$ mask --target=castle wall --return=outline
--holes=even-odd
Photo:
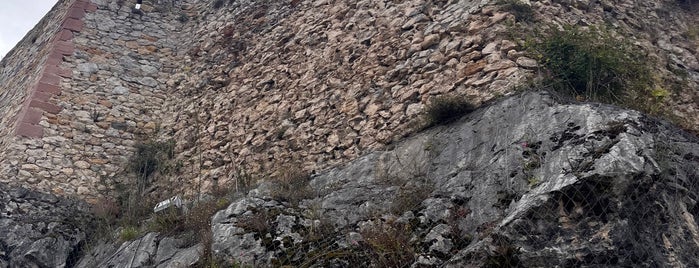
[[[57,85],[60,81],[62,76],[70,76],[68,72],[57,67],[64,55],[70,52],[70,46],[65,40],[73,34],[70,29],[72,21],[68,18],[75,1],[65,0],[57,3],[54,7],[3,59],[0,66],[0,157],[0,181],[7,183],[38,183],[40,179],[29,173],[21,170],[22,165],[31,170],[35,166],[36,158],[18,154],[18,152],[26,152],[43,154],[42,141],[35,139],[42,137],[44,133],[43,129],[50,117],[54,116],[58,109],[52,99],[58,94]]]
[[[450,5],[419,1],[286,1],[256,1],[245,3],[236,0],[217,9],[205,2],[188,11],[200,18],[186,23],[182,30],[191,33],[182,49],[185,63],[168,82],[174,89],[168,114],[173,114],[163,124],[177,143],[178,160],[186,166],[181,173],[165,176],[163,185],[177,183],[192,184],[187,189],[208,189],[218,184],[235,184],[242,174],[254,174],[253,179],[269,179],[297,169],[313,172],[346,162],[373,150],[379,150],[419,129],[422,110],[436,95],[457,94],[477,103],[506,92],[530,72],[516,63],[522,53],[507,53],[516,45],[498,41],[494,32],[507,17],[505,13],[491,11],[484,14],[471,14],[481,6],[481,1],[453,1]]]
[[[10,111],[5,114],[19,114],[20,120],[13,135],[6,135],[2,166],[5,171],[0,177],[4,181],[13,181],[38,189],[64,195],[76,195],[92,200],[114,190],[114,185],[124,179],[124,167],[134,148],[135,143],[146,138],[156,130],[164,97],[163,79],[172,69],[172,63],[165,60],[176,42],[168,36],[168,23],[164,23],[159,13],[155,11],[144,17],[131,12],[131,3],[122,1],[90,1],[77,0],[59,3],[70,9],[54,9],[52,13],[65,14],[65,18],[48,16],[48,25],[61,25],[54,30],[34,29],[45,33],[51,41],[44,44],[40,51],[48,55],[43,62],[38,62],[25,70],[43,70],[36,86],[31,87],[26,94],[32,97],[22,101],[26,104],[20,112]],[[6,100],[15,104],[23,102],[18,98]]]
[[[0,181],[11,182],[63,195],[76,195],[91,201],[106,195],[115,195],[115,185],[134,179],[127,169],[135,144],[149,140],[174,140],[176,156],[168,163],[175,168],[152,177],[156,192],[166,195],[178,193],[195,194],[221,184],[232,184],[249,174],[256,179],[268,179],[298,168],[310,172],[341,164],[371,151],[384,149],[420,128],[420,117],[428,103],[439,95],[456,94],[478,104],[513,91],[515,87],[538,73],[536,61],[527,57],[515,40],[506,40],[515,17],[486,1],[367,1],[342,0],[286,1],[215,1],[177,0],[145,1],[142,15],[131,12],[132,0],[74,0],[60,1],[44,20],[3,60],[0,75]],[[549,25],[614,22],[663,65],[675,65],[687,71],[686,85],[677,98],[678,116],[696,121],[696,89],[699,78],[695,43],[683,34],[691,31],[688,15],[676,10],[671,0],[631,9],[633,0],[617,8],[596,4],[573,7],[547,1],[531,1],[540,21]],[[664,10],[672,10],[672,21],[648,16],[657,26],[641,24],[643,16]],[[639,28],[676,29],[653,39]],[[612,19],[601,16],[610,7],[619,12]],[[661,67],[661,76],[670,73]]]

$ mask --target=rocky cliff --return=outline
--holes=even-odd
[[[83,250],[95,232],[94,220],[88,206],[83,202],[68,199],[19,187],[9,187],[0,183],[0,238],[0,267],[72,267],[83,254]]]
[[[557,102],[545,94],[522,94],[492,105],[494,100],[522,90],[553,89],[547,81],[561,78],[551,66],[552,58],[535,49],[549,29],[603,33],[604,47],[631,48],[632,54],[601,50],[594,59],[606,63],[609,55],[622,55],[629,70],[640,70],[636,81],[622,83],[628,76],[613,76],[608,81],[635,89],[624,92],[627,101],[614,103],[672,121],[691,133],[699,124],[699,29],[693,1],[579,0],[328,1],[146,0],[142,10],[135,13],[129,0],[63,0],[0,62],[0,183],[61,196],[76,197],[95,205],[99,220],[128,219],[129,224],[153,224],[135,216],[134,205],[148,209],[163,198],[180,195],[215,208],[233,201],[231,207],[213,217],[212,228],[200,240],[175,236],[158,228],[144,228],[148,235],[126,243],[95,243],[80,266],[173,266],[213,260],[251,264],[404,266],[413,265],[535,266],[604,265],[633,266],[646,262],[664,266],[696,266],[690,253],[696,251],[696,139],[683,131],[638,112],[595,103],[594,94],[555,94]],[[457,97],[482,108],[456,124],[427,130],[426,114],[445,97]],[[0,259],[9,265],[33,258],[32,248],[6,246]],[[82,234],[67,232],[60,252],[80,251]],[[230,190],[238,194],[211,201],[207,196]],[[61,265],[64,254],[51,263],[35,262],[38,267]],[[640,248],[630,237],[659,247]],[[388,237],[398,237],[394,244],[380,244]],[[634,207],[652,209],[638,214]],[[27,244],[9,240],[4,245]]]
[[[635,267],[648,265],[656,267],[691,267],[699,265],[699,209],[698,198],[699,138],[665,123],[636,112],[598,104],[562,104],[543,93],[528,93],[512,97],[476,111],[455,123],[428,130],[402,141],[390,149],[367,154],[354,161],[284,187],[274,183],[264,183],[216,214],[211,221],[212,238],[209,253],[219,264],[260,266],[341,267]],[[199,259],[191,254],[203,244],[176,247],[178,239],[149,232],[139,239],[96,250],[77,267],[173,267],[173,261],[189,265]],[[123,266],[123,260],[135,260],[129,265]]]

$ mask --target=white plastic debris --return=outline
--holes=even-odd
[[[141,6],[141,4],[136,4],[135,7],[136,10],[139,10]]]
[[[153,209],[155,213],[164,210],[173,206],[178,207],[176,208],[181,208],[183,204],[183,200],[179,196],[175,196],[160,202]]]

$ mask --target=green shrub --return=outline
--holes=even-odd
[[[566,27],[562,30],[551,28],[543,32],[536,42],[529,41],[526,46],[529,50],[539,61],[548,72],[544,86],[560,93],[580,99],[619,104],[631,104],[650,95],[648,91],[653,87],[653,80],[651,74],[650,63],[644,53],[631,44],[613,36],[609,31],[592,28],[585,30],[575,27]]]
[[[152,141],[141,143],[135,145],[136,152],[132,157],[129,164],[130,170],[136,174],[141,179],[147,178],[156,171],[161,171],[168,168],[166,161],[174,157],[174,148],[175,144],[174,141],[161,141],[159,142]]]
[[[136,239],[140,234],[138,228],[132,226],[129,226],[122,228],[119,234],[119,239],[122,241],[130,241]]]
[[[500,4],[503,11],[510,13],[515,16],[515,20],[518,22],[530,22],[534,20],[534,12],[531,6],[525,3],[520,0],[502,0],[497,3]]]
[[[424,112],[426,119],[428,125],[437,125],[450,123],[457,118],[476,110],[475,106],[462,97],[454,96],[448,96],[444,95],[432,99],[428,106],[426,107]]]

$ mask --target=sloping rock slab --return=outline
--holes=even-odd
[[[297,204],[275,199],[277,189],[271,184],[262,185],[214,216],[212,250],[219,258],[257,265],[293,265],[327,267],[387,266],[512,267],[699,267],[699,204],[699,139],[666,123],[635,112],[608,105],[585,103],[560,103],[543,92],[530,92],[510,97],[482,108],[450,125],[432,128],[395,145],[393,149],[366,155],[344,166],[324,171],[307,182],[311,195]],[[294,189],[298,193],[308,193],[309,189]]]

